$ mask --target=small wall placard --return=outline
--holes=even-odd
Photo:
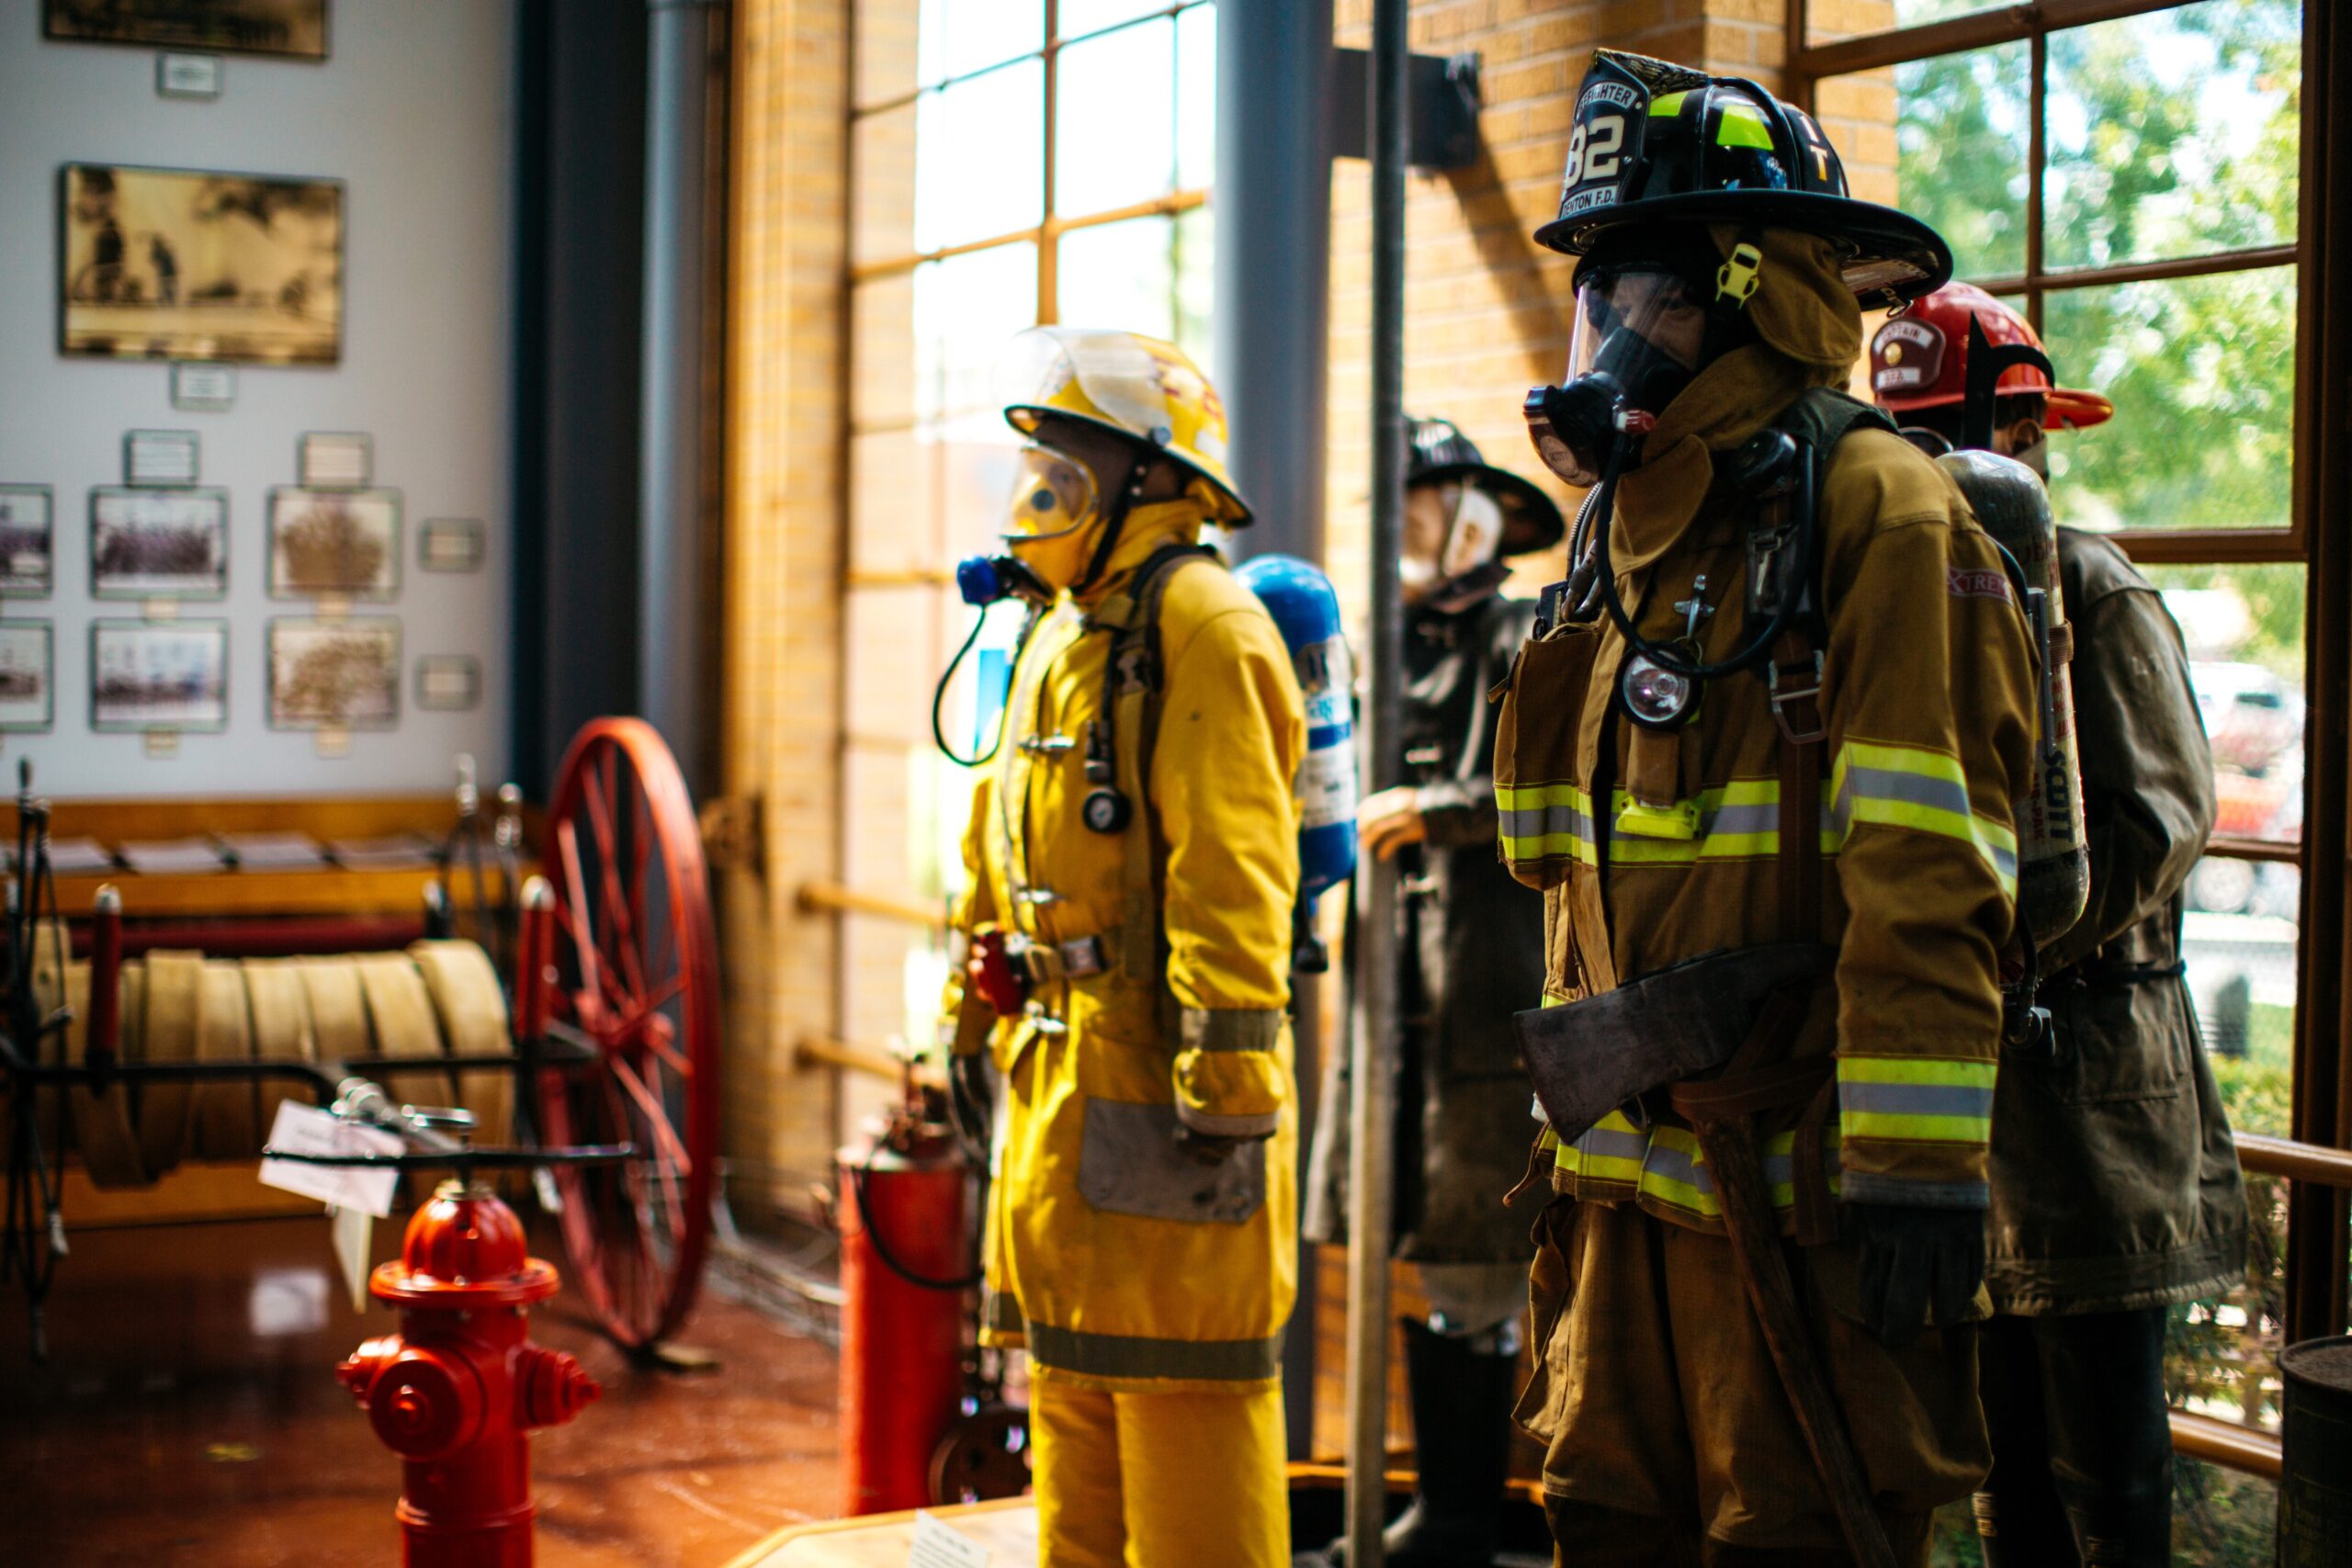
[[[299,484],[311,489],[363,489],[370,483],[372,471],[372,437],[363,434],[339,433],[314,433],[302,435],[298,446]]]
[[[188,99],[214,99],[221,95],[223,80],[223,61],[218,55],[164,52],[158,55],[156,90],[160,96]]]
[[[46,598],[53,583],[53,508],[51,489],[45,485],[0,484],[0,598]]]
[[[132,486],[153,487],[179,487],[195,485],[199,478],[199,438],[194,431],[131,430],[125,435],[125,483]]]
[[[469,573],[480,570],[484,559],[484,531],[481,520],[467,518],[435,518],[425,520],[420,529],[420,567],[433,572]]]
[[[171,399],[175,409],[183,412],[226,412],[233,403],[236,391],[236,373],[233,366],[184,361],[174,363],[171,368]]]
[[[415,699],[419,709],[441,711],[469,711],[479,706],[481,688],[481,671],[479,660],[464,655],[424,655],[418,660],[415,677]]]

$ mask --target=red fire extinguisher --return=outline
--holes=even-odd
[[[959,1416],[965,1394],[966,1293],[978,1285],[967,1209],[971,1169],[945,1129],[911,1108],[876,1121],[837,1156],[840,1187],[834,1206],[841,1240],[842,1345],[840,1395],[845,1453],[845,1510],[854,1515],[917,1508],[933,1503],[932,1468],[943,1438]]]

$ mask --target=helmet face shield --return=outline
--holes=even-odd
[[[1645,431],[1703,365],[1708,342],[1709,307],[1698,289],[1679,270],[1637,263],[1583,267],[1577,281],[1576,321],[1565,382],[1531,391],[1525,407],[1532,440],[1548,468],[1570,484],[1587,488],[1598,482],[1623,414],[1623,430]]]
[[[1023,446],[1008,506],[1008,524],[1001,536],[1010,544],[1035,543],[1074,536],[1089,525],[1100,513],[1095,478],[1084,464],[1034,440]]]

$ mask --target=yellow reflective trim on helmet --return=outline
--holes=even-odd
[[[1648,113],[1653,117],[1679,114],[1689,94],[1686,90],[1668,94],[1654,97],[1651,101]]]
[[[1748,105],[1734,102],[1726,104],[1718,121],[1715,141],[1718,146],[1756,148],[1768,152],[1773,151],[1773,144],[1768,126],[1759,112]]]

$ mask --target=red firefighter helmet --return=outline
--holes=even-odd
[[[1902,315],[1887,321],[1874,335],[1871,346],[1871,385],[1876,402],[1893,413],[1961,404],[1965,398],[1969,318],[1974,315],[1993,347],[2022,344],[2041,351],[2042,344],[2030,323],[2008,306],[1971,284],[1950,283],[1917,301]],[[2056,387],[2038,367],[2018,364],[2004,371],[1995,388],[1998,395],[2041,393],[2046,398],[2045,429],[2080,429],[2106,422],[2114,412],[2112,401],[2098,393]]]

